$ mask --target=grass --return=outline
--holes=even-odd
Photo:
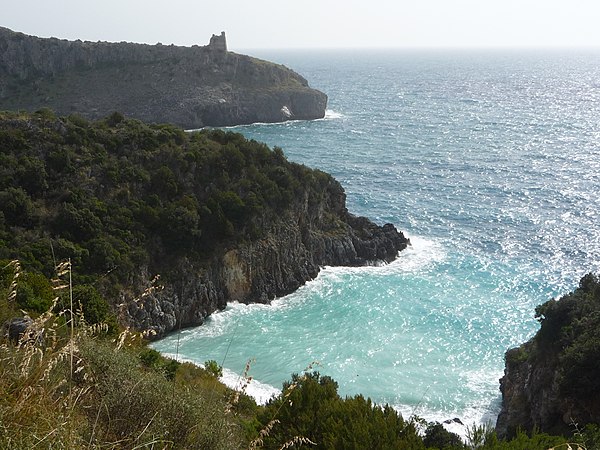
[[[232,394],[205,370],[178,364],[161,357],[150,365],[144,363],[145,346],[139,344],[141,338],[125,329],[115,340],[108,337],[106,325],[87,325],[82,313],[74,306],[62,311],[56,311],[52,308],[35,319],[17,343],[4,339],[0,345],[0,448],[20,449],[43,448],[171,448],[226,449],[241,448],[244,444],[244,435],[239,416],[225,413],[227,399]],[[19,314],[13,306],[21,270],[17,263],[11,262],[15,274],[12,283],[1,298],[4,314]],[[63,264],[57,269],[56,291],[67,290],[72,293],[70,264]]]

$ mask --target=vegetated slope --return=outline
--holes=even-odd
[[[340,184],[327,174],[286,160],[281,149],[270,150],[265,144],[247,140],[240,134],[215,130],[187,133],[172,125],[149,125],[114,114],[102,121],[89,122],[76,115],[57,119],[49,110],[33,114],[0,113],[0,258],[20,259],[25,268],[50,274],[57,259],[71,258],[78,284],[94,284],[114,306],[118,302],[120,321],[143,330],[153,330],[159,336],[175,328],[202,323],[204,318],[230,301],[263,302],[291,292],[316,275],[322,265],[358,265],[393,260],[409,241],[391,225],[380,226],[347,213],[344,192]],[[153,286],[150,294],[138,299],[140,293]],[[151,284],[156,274],[163,276],[159,283]]]
[[[530,341],[507,352],[505,374],[501,381],[501,389],[503,396],[502,410],[498,418],[497,429],[501,436],[513,436],[517,428],[528,430],[536,428],[542,431],[557,433],[571,433],[591,423],[600,424],[600,280],[597,275],[589,274],[582,278],[577,289],[557,300],[551,300],[536,308],[536,316],[541,324],[540,330]]]
[[[188,129],[206,126],[220,126],[264,122],[279,122],[291,119],[316,119],[324,116],[327,99],[326,95],[310,87],[303,77],[284,66],[227,51],[224,35],[216,39],[220,44],[203,46],[181,47],[173,45],[69,41],[52,38],[44,39],[26,35],[0,27],[0,109],[34,111],[46,106],[62,114],[77,113],[91,119],[99,119],[115,111],[120,111],[128,116],[149,122],[172,123]]]

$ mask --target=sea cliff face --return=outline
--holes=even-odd
[[[225,126],[258,122],[279,122],[292,119],[316,119],[324,116],[327,98],[322,92],[310,88],[302,76],[283,66],[227,51],[225,36],[214,36],[208,46],[179,47],[173,45],[69,41],[52,38],[46,39],[25,35],[0,27],[0,109],[34,111],[46,106],[61,114],[77,113],[91,119],[98,119],[116,111],[147,122],[161,123],[167,122],[189,129],[207,126]]]
[[[316,203],[311,201],[308,190],[295,204],[293,210],[285,212],[277,221],[270,224],[268,233],[263,238],[224,249],[207,264],[195,265],[185,258],[178,261],[177,277],[158,289],[152,289],[149,295],[137,299],[124,297],[123,301],[126,320],[136,330],[151,330],[152,337],[160,337],[178,328],[202,324],[210,314],[226,307],[227,302],[234,301],[245,303],[267,303],[276,297],[291,293],[306,282],[316,277],[322,266],[355,266],[391,262],[409,243],[408,239],[391,224],[379,226],[365,218],[356,217],[348,213],[345,206],[345,196],[339,183],[332,180],[323,199]],[[151,286],[147,272],[143,272],[141,279]]]

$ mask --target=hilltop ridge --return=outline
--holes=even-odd
[[[54,38],[39,38],[0,27],[0,109],[34,111],[46,106],[60,114],[77,113],[89,119],[99,119],[115,111],[146,122],[162,123],[167,122],[187,129],[208,126],[227,126],[257,122],[279,122],[292,119],[310,120],[324,117],[327,97],[324,93],[309,87],[306,79],[284,66],[228,51],[225,33],[212,36],[208,45],[185,47],[176,45],[71,41]]]

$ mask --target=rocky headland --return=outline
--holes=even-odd
[[[209,126],[226,126],[259,122],[278,122],[294,119],[314,119],[324,117],[327,100],[326,94],[311,88],[303,77],[284,66],[228,51],[225,34],[214,35],[207,46],[180,47],[174,45],[70,41],[53,38],[38,38],[0,27],[0,109],[35,111],[45,106],[64,116],[75,112],[89,119],[99,119],[115,111],[143,121],[157,123],[172,123],[187,129]]]
[[[231,301],[264,303],[289,293],[316,276],[323,265],[353,266],[391,262],[409,242],[391,223],[381,226],[348,212],[343,187],[328,174],[287,161],[281,149],[245,139],[242,135],[215,129],[188,133],[172,125],[149,125],[115,113],[101,121],[89,122],[78,115],[60,119],[45,109],[35,114],[0,113],[0,142],[2,166],[0,173],[0,259],[19,259],[26,269],[52,275],[53,260],[72,259],[77,284],[90,286],[80,301],[98,303],[95,290],[109,302],[121,323],[159,337],[177,328],[196,325]],[[42,302],[33,293],[30,302]]]
[[[408,240],[390,224],[378,226],[366,219],[353,216],[345,210],[343,197],[333,199],[330,195],[335,194],[339,186],[330,186],[334,192],[329,191],[321,204],[309,206],[306,197],[278,221],[270,225],[266,237],[219,251],[208,263],[194,264],[187,257],[176,261],[175,277],[171,276],[168,283],[158,285],[158,289],[150,289],[148,294],[141,298],[123,297],[127,322],[138,330],[153,330],[152,337],[159,337],[180,327],[187,327],[201,324],[211,313],[225,308],[228,302],[235,301],[245,303],[267,303],[276,297],[291,293],[306,282],[316,277],[322,266],[359,266],[393,261],[408,244]],[[330,207],[339,208],[334,217],[326,218],[335,220],[337,229],[333,234],[329,232],[321,214],[330,214]],[[140,281],[152,286],[147,269],[142,267]]]
[[[577,289],[557,300],[551,300],[536,308],[536,315],[542,326],[533,338],[521,346],[509,350],[505,356],[506,366],[504,375],[499,382],[502,395],[502,408],[497,421],[496,430],[500,437],[513,437],[519,428],[529,432],[535,430],[548,433],[569,435],[583,430],[588,423],[600,424],[600,280],[597,275],[589,274],[582,278]]]

